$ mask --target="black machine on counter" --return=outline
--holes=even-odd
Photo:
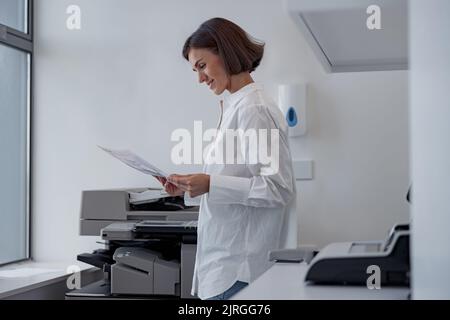
[[[398,224],[393,227],[384,241],[345,242],[339,243],[333,243],[320,250],[310,262],[308,268],[304,281],[309,281],[315,284],[358,285],[366,285],[368,279],[372,272],[371,266],[377,267],[380,273],[380,284],[386,286],[409,286],[410,282],[410,233],[408,224]]]

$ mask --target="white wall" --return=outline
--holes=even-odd
[[[214,127],[218,118],[218,97],[212,95],[206,87],[197,84],[196,76],[180,53],[185,39],[206,19],[219,15],[233,20],[254,36],[267,41],[266,54],[261,66],[255,73],[255,78],[272,90],[275,84],[303,80],[310,82],[308,135],[291,141],[295,158],[314,159],[314,181],[299,182],[299,243],[321,245],[334,241],[383,238],[392,223],[408,221],[408,207],[404,200],[409,183],[407,84],[408,72],[389,72],[326,74],[294,24],[283,11],[281,1],[246,0],[242,1],[196,0],[189,1],[105,0],[36,0],[34,141],[33,188],[33,254],[39,260],[71,258],[81,251],[97,247],[95,240],[77,236],[81,189],[157,185],[154,180],[130,170],[96,148],[96,144],[117,148],[131,148],[169,172],[189,172],[194,168],[178,167],[170,163],[171,131],[182,127],[192,129],[194,120],[204,120],[205,127]],[[69,4],[78,4],[82,11],[82,30],[70,31],[65,28],[66,9]]]
[[[449,146],[450,128],[449,124],[450,114],[449,94],[450,72],[450,23],[448,16],[450,5],[449,0],[434,0],[425,2],[418,0],[411,1],[410,19],[411,95],[411,172],[413,180],[412,239],[412,285],[413,299],[450,299],[450,231],[450,204],[449,200],[450,180],[450,151]]]

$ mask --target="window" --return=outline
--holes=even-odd
[[[31,68],[33,44],[32,39],[32,0],[0,0],[0,265],[30,258],[29,246],[30,186],[30,154]]]
[[[27,0],[0,0],[0,21],[2,24],[17,30],[24,33],[28,33],[27,26]]]

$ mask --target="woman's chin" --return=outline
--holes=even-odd
[[[217,88],[213,88],[211,89],[215,95],[221,95],[224,91],[224,89]]]

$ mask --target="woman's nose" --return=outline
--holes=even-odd
[[[198,74],[199,76],[199,83],[203,83],[206,79],[207,78],[205,74],[204,73],[200,73]]]

